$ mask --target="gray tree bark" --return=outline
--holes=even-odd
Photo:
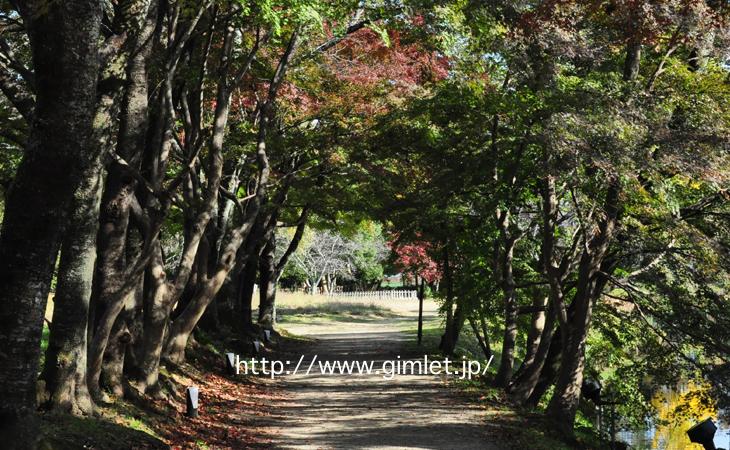
[[[642,47],[641,42],[637,39],[633,39],[626,45],[626,55],[624,65],[623,77],[625,81],[632,81],[636,80],[639,74],[641,57],[641,51]]]
[[[7,198],[0,240],[0,380],[0,425],[4,444],[28,448],[37,433],[28,430],[36,405],[36,385],[42,328],[52,274],[73,194],[90,169],[95,153],[88,148],[93,135],[93,122],[99,62],[98,43],[102,5],[97,1],[69,0],[62,2],[28,1],[20,3],[22,15],[29,35],[35,72],[36,108],[25,154]]]
[[[546,322],[546,313],[545,309],[548,304],[548,298],[543,296],[540,294],[535,294],[533,301],[533,307],[538,309],[532,314],[530,329],[528,332],[525,355],[523,362],[523,364],[531,364],[536,355]]]
[[[546,313],[545,309],[547,306],[548,298],[543,296],[540,292],[533,295],[533,303],[532,307],[536,309],[532,314],[530,326],[527,335],[525,346],[525,355],[517,371],[512,375],[512,380],[516,381],[520,378],[523,372],[533,364],[537,353],[544,329],[546,320]],[[508,391],[511,392],[512,382],[508,387]]]
[[[271,232],[268,240],[259,259],[259,293],[260,295],[258,324],[270,330],[273,326],[273,310],[276,293],[276,283],[277,283],[275,258],[276,240],[275,232]]]
[[[302,239],[309,212],[309,207],[305,206],[302,211],[298,220],[295,232],[286,250],[279,260],[270,270],[272,271],[271,275],[266,278],[266,286],[262,281],[261,288],[263,294],[265,289],[267,293],[265,301],[262,293],[262,302],[259,308],[259,316],[258,320],[259,324],[266,328],[272,329],[276,323],[276,301],[277,285],[285,267],[291,256],[297,249]],[[272,258],[271,263],[273,263],[273,250],[267,246],[268,250],[272,252]],[[275,249],[275,242],[272,247]]]
[[[593,305],[601,293],[606,282],[605,272],[606,268],[602,267],[618,221],[620,182],[612,177],[609,182],[604,202],[605,217],[583,251],[578,270],[578,283],[572,305],[573,310],[567,331],[567,339],[563,339],[562,361],[554,393],[547,410],[551,419],[565,435],[571,436],[581,389],[585,359],[585,345],[591,321]]]
[[[91,176],[84,180],[74,196],[71,219],[62,245],[56,292],[54,298],[54,309],[50,330],[49,344],[46,354],[43,378],[50,396],[50,409],[68,412],[77,415],[90,415],[94,406],[86,383],[89,312],[96,255],[96,239],[98,228],[99,206],[103,184],[101,158],[97,158]]]
[[[516,344],[518,328],[517,325],[517,301],[515,284],[512,265],[515,245],[517,240],[512,237],[507,237],[506,224],[503,232],[505,244],[502,256],[502,285],[504,300],[504,328],[502,347],[501,359],[499,368],[495,378],[495,385],[501,387],[506,387],[510,380],[514,369]]]
[[[274,113],[274,107],[279,89],[284,80],[286,71],[299,41],[299,30],[295,30],[290,37],[287,48],[281,58],[270,84],[267,98],[262,107],[257,137],[256,158],[259,171],[256,194],[247,206],[247,211],[242,224],[235,229],[229,230],[223,242],[219,259],[215,269],[212,274],[201,287],[186,308],[172,324],[164,353],[166,358],[173,363],[180,363],[184,361],[186,345],[190,335],[208,306],[220,289],[236,263],[236,259],[239,249],[249,235],[258,217],[261,207],[267,196],[269,179],[271,170],[266,149],[268,129]],[[221,145],[223,137],[221,134]]]

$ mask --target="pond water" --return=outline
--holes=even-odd
[[[669,433],[662,432],[658,433],[656,427],[652,427],[643,431],[625,431],[617,433],[617,439],[631,445],[633,449],[646,450],[700,450],[704,448],[699,445],[690,443],[685,433],[687,428],[682,428],[678,427],[665,430]],[[718,426],[714,441],[715,445],[718,449],[730,449],[730,430],[727,426],[723,427],[715,421]]]
[[[665,388],[657,393],[652,402],[657,411],[657,424],[649,426],[644,430],[627,430],[617,433],[618,439],[631,445],[633,449],[650,450],[703,450],[702,446],[690,442],[686,434],[687,430],[697,423],[710,417],[718,428],[715,434],[714,443],[717,448],[730,450],[730,425],[718,419],[718,416],[727,417],[727,414],[721,414],[713,405],[708,405],[706,388],[701,385],[689,383],[678,388],[669,389]]]

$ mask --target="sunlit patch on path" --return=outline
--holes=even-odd
[[[280,448],[423,448],[502,449],[486,432],[484,412],[447,387],[439,376],[408,375],[385,381],[380,374],[360,375],[322,375],[316,370],[308,375],[300,374],[281,378],[276,382],[283,391],[283,399],[272,408],[277,412],[276,422],[271,424],[273,444]],[[377,361],[420,356],[416,354],[403,354],[406,340],[413,338],[403,331],[406,325],[415,325],[414,311],[405,310],[392,317],[374,319],[370,321],[339,321],[335,323],[313,320],[309,323],[295,323],[283,326],[289,332],[316,340],[290,352],[303,351],[306,360],[311,360],[313,354],[325,360],[372,360]],[[433,318],[436,314],[435,309],[427,312],[427,318]]]

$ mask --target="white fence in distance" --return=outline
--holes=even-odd
[[[410,300],[418,300],[417,290],[381,290],[379,291],[362,291],[340,292],[332,292],[327,294],[327,298],[335,299],[339,301],[387,301]]]

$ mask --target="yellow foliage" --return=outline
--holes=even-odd
[[[690,442],[686,434],[687,430],[697,423],[709,417],[717,417],[717,407],[709,394],[709,385],[703,382],[699,383],[690,382],[685,388],[679,391],[673,390],[662,390],[655,395],[651,402],[658,412],[658,419],[652,445],[653,449],[680,450],[703,450],[702,446]]]

